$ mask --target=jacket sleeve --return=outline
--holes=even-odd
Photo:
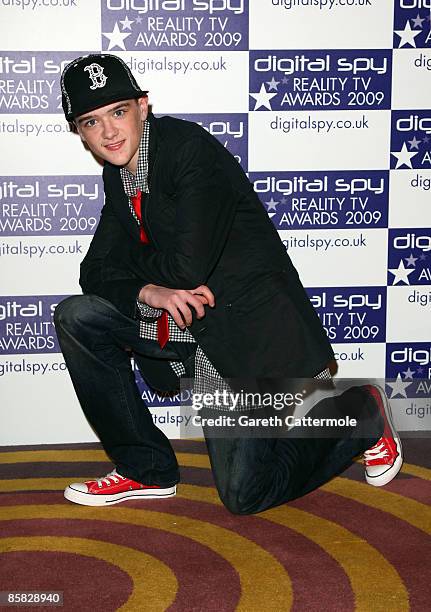
[[[145,282],[172,288],[190,289],[205,283],[221,255],[233,222],[238,195],[233,189],[230,182],[221,169],[218,159],[219,154],[212,143],[202,136],[196,136],[183,143],[178,150],[172,171],[175,190],[175,219],[174,238],[169,248],[162,251],[156,249],[150,245],[134,244],[130,240],[120,255],[128,260],[128,267],[138,278],[145,279]],[[109,257],[117,257],[116,252],[112,251]]]
[[[136,300],[142,286],[146,283],[127,267],[119,264],[121,258],[117,259],[113,265],[109,256],[114,247],[120,244],[124,250],[126,244],[132,240],[126,234],[115,215],[111,212],[108,201],[103,207],[99,223],[87,253],[81,264],[79,282],[84,294],[95,294],[109,301],[127,316],[134,318],[136,309]]]

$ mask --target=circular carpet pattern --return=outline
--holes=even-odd
[[[253,516],[233,516],[222,506],[214,487],[205,445],[202,441],[174,441],[182,476],[176,497],[162,500],[132,500],[106,508],[77,506],[64,500],[62,491],[71,481],[84,480],[107,473],[112,466],[98,444],[0,448],[0,592],[62,591],[62,610],[104,611],[119,610],[188,612],[195,611],[324,611],[398,612],[428,609],[431,572],[431,461],[425,440],[405,440],[406,462],[398,479],[380,490],[365,484],[361,465],[356,465],[317,491],[295,501]],[[36,610],[51,610],[54,606],[38,606]],[[36,606],[19,606],[19,610],[33,610]]]

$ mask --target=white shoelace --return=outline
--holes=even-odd
[[[119,482],[121,481],[119,480],[125,480],[126,478],[122,476],[114,469],[114,470],[106,475],[106,476],[96,480],[97,483],[99,488],[102,488],[102,483],[106,483],[108,486],[112,484],[110,479],[112,479],[115,484]]]
[[[384,441],[380,443],[378,441],[374,446],[367,450],[363,453],[364,461],[366,462],[377,459],[381,459],[387,457],[389,453]]]

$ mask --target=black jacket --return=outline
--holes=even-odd
[[[186,290],[205,283],[214,292],[216,308],[206,308],[206,316],[200,320],[195,319],[189,329],[219,373],[225,377],[244,377],[312,376],[324,368],[333,357],[333,352],[322,325],[300,281],[297,273],[274,227],[237,160],[213,137],[197,124],[169,117],[156,118],[150,114],[149,193],[145,201],[143,220],[150,244],[140,243],[138,227],[130,212],[118,168],[106,162],[103,173],[106,200],[97,229],[81,268],[80,283],[84,293],[93,293],[108,300],[129,317],[134,317],[136,298],[141,287],[148,283]],[[152,371],[146,381],[159,388],[168,364],[153,360]]]

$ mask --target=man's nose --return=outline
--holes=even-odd
[[[103,137],[108,140],[112,139],[113,138],[117,135],[118,131],[118,130],[114,122],[109,119],[105,119],[103,123]]]

